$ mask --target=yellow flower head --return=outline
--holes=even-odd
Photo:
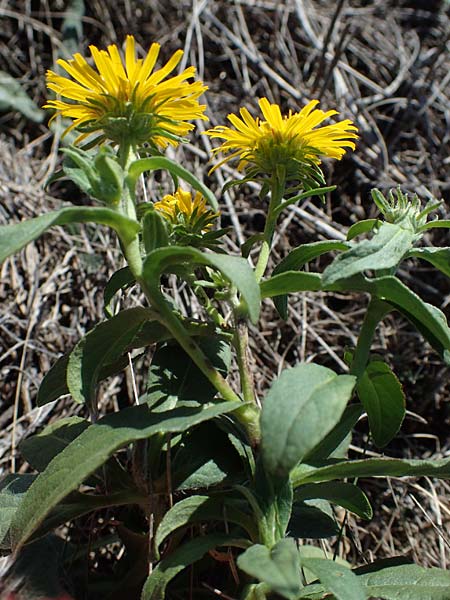
[[[213,221],[218,217],[218,213],[216,213],[207,207],[205,198],[197,191],[193,199],[190,192],[186,191],[179,187],[174,194],[165,195],[162,199],[154,204],[154,208],[174,226],[180,225],[187,231],[191,233],[198,233],[209,230],[212,226]]]
[[[248,165],[254,166],[254,172],[270,174],[274,173],[278,165],[285,165],[289,171],[298,171],[303,165],[314,168],[321,164],[320,156],[341,159],[347,148],[354,149],[357,129],[350,120],[344,120],[334,124],[318,127],[324,120],[338,113],[334,109],[326,112],[316,108],[318,100],[312,100],[298,113],[289,112],[288,116],[282,116],[280,108],[277,104],[270,104],[266,97],[258,101],[264,120],[254,119],[246,108],[239,109],[241,118],[233,114],[228,115],[228,119],[234,127],[216,126],[205,133],[214,138],[220,138],[225,141],[212,151],[215,155],[220,152],[229,154],[214,169],[234,158],[239,157],[238,169],[241,170]]]
[[[95,132],[101,132],[99,142],[108,139],[116,143],[127,142],[135,146],[148,142],[154,146],[165,148],[169,144],[174,146],[195,126],[188,121],[196,119],[208,120],[204,115],[205,105],[200,105],[198,99],[207,88],[201,81],[189,82],[195,75],[195,67],[188,67],[181,74],[167,78],[181,60],[184,51],[178,50],[162,68],[154,70],[161,46],[153,42],[145,59],[136,58],[135,39],[129,34],[126,39],[124,61],[116,45],[109,45],[107,51],[89,46],[95,67],[91,67],[81,54],[75,54],[73,59],[56,61],[72,79],[49,70],[47,74],[47,86],[59,96],[69,100],[49,100],[44,108],[56,109],[56,114],[73,119],[73,123],[64,133],[76,128],[82,133],[77,142]]]

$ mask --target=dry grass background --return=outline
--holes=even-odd
[[[368,193],[373,185],[385,190],[393,186],[444,199],[442,215],[449,211],[450,183],[446,174],[450,161],[450,107],[449,5],[446,1],[282,0],[146,0],[95,0],[86,4],[79,41],[66,20],[68,3],[62,0],[0,0],[0,69],[16,77],[39,106],[46,97],[44,71],[75,42],[83,53],[89,44],[121,43],[126,33],[134,33],[144,52],[153,41],[161,42],[165,59],[177,48],[185,48],[185,62],[195,65],[209,87],[207,99],[211,124],[223,123],[227,114],[242,105],[253,108],[257,97],[266,96],[286,109],[296,109],[312,98],[319,98],[324,109],[337,107],[343,117],[354,119],[361,133],[357,151],[338,163],[325,165],[328,180],[339,186],[323,206],[314,200],[285,211],[277,235],[274,257],[281,257],[298,244],[319,239],[344,239],[346,228],[355,220],[376,215]],[[102,287],[118,265],[117,242],[107,229],[81,227],[55,228],[2,265],[0,275],[0,470],[28,470],[14,450],[22,438],[62,415],[83,411],[66,399],[39,409],[34,402],[42,375],[102,314]],[[446,567],[450,559],[450,485],[444,481],[379,479],[361,482],[374,502],[375,518],[368,524],[349,519],[340,553],[357,563],[404,553],[423,565]],[[342,360],[342,346],[354,343],[364,310],[366,298],[321,294],[302,294],[292,301],[288,322],[280,324],[269,302],[264,305],[261,329],[253,331],[254,373],[261,395],[271,379],[284,366],[309,358],[342,372],[346,367]],[[376,341],[377,350],[386,355],[406,387],[408,415],[401,434],[385,451],[392,456],[436,458],[450,455],[449,372],[404,320],[390,318],[383,324]],[[72,185],[60,184],[44,191],[44,183],[59,162],[60,130],[50,134],[45,121],[38,125],[11,111],[0,114],[0,223],[8,223],[35,216],[69,201],[85,202]],[[227,242],[232,253],[249,234],[262,230],[265,210],[252,187],[222,196],[222,222],[233,227]],[[449,313],[450,289],[448,280],[412,260],[400,274],[424,298]],[[209,180],[205,174],[210,140],[198,135],[174,154],[219,192],[224,181],[236,173],[226,165]],[[130,376],[112,378],[102,389],[101,400],[105,412],[132,402]],[[363,421],[351,445],[354,456],[379,452],[367,440]],[[147,181],[148,192],[153,197],[164,188],[164,181]],[[449,245],[445,230],[432,235],[434,244]],[[73,1],[72,9],[83,7],[81,0]],[[188,300],[178,291],[181,303]]]

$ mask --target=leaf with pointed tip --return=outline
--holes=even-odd
[[[408,253],[407,257],[415,257],[430,263],[448,277],[450,277],[450,248],[447,247],[443,248],[428,247],[426,248],[417,248],[413,249]]]
[[[330,369],[311,363],[302,363],[291,369],[285,370],[273,384],[264,401],[261,416],[261,440],[263,460],[270,474],[281,476],[288,475],[291,469],[328,434],[338,422],[351,396],[355,382],[355,377],[348,375],[337,375]]]
[[[117,292],[132,285],[135,281],[134,277],[131,272],[130,268],[126,266],[114,272],[108,281],[103,291],[104,307],[104,311],[107,317],[111,317],[113,316],[111,304],[114,297]]]
[[[166,538],[179,528],[188,526],[198,522],[215,520],[238,524],[249,534],[252,539],[256,539],[258,534],[256,526],[251,517],[238,508],[242,504],[234,500],[219,496],[205,496],[195,495],[184,499],[174,505],[170,510],[166,512],[158,527],[155,538],[155,547],[159,548]]]
[[[357,477],[402,477],[406,476],[419,477],[425,476],[443,479],[450,479],[450,459],[422,460],[409,460],[390,458],[375,458],[371,459],[337,461],[321,466],[315,466],[304,464],[297,466],[290,474],[295,488],[302,484],[309,483],[330,481],[338,479]]]
[[[388,444],[399,431],[405,415],[405,398],[401,384],[387,364],[382,361],[370,361],[357,384],[357,394],[367,413],[371,432],[375,444],[379,447],[383,447]]]
[[[20,453],[31,466],[38,471],[43,471],[52,459],[85,430],[90,426],[87,420],[77,416],[71,416],[59,420],[49,425],[41,432],[22,441],[19,446]]]
[[[415,235],[414,231],[402,228],[399,224],[383,223],[372,239],[359,242],[354,245],[351,250],[337,256],[331,264],[323,271],[323,285],[328,286],[362,272],[369,270],[391,269],[397,266],[413,246]]]
[[[359,221],[350,226],[347,233],[347,241],[350,241],[356,237],[364,233],[367,233],[373,230],[376,226],[381,225],[381,221],[378,219],[364,219],[366,220]]]
[[[11,529],[14,546],[19,548],[33,534],[53,508],[68,494],[76,489],[92,473],[107,461],[114,452],[132,442],[149,438],[156,434],[181,432],[207,420],[232,411],[242,406],[241,402],[223,402],[207,406],[179,406],[172,410],[158,413],[151,413],[146,405],[134,406],[104,417],[91,425],[51,461],[45,470],[32,484],[15,515]]]
[[[266,298],[280,296],[291,293],[306,291],[317,291],[321,290],[321,277],[319,274],[294,271],[288,271],[269,278],[261,282],[260,287],[262,298]]]
[[[193,248],[172,246],[157,249],[148,254],[144,264],[144,278],[149,285],[155,285],[159,280],[162,273],[183,263],[198,264],[212,267],[218,270],[237,288],[246,304],[251,321],[256,323],[259,317],[260,305],[260,296],[259,287],[256,281],[254,273],[247,260],[242,258],[209,252],[202,252]]]
[[[276,267],[272,273],[272,277],[278,275],[287,271],[298,270],[312,260],[326,253],[335,250],[344,251],[351,247],[347,243],[335,240],[329,241],[321,241],[303,245],[291,251]],[[287,319],[287,296],[283,295],[275,298],[274,303],[281,317]]]
[[[219,210],[217,201],[213,193],[191,173],[176,162],[166,157],[160,156],[140,159],[133,162],[128,169],[128,182],[130,187],[134,190],[138,177],[146,171],[163,170],[169,171],[174,177],[183,179],[204,196],[215,211]]]
[[[318,499],[323,499],[342,507],[367,520],[371,519],[373,515],[372,508],[366,495],[354,484],[341,482],[335,482],[331,483],[326,482],[322,483],[302,485],[295,490],[295,499],[299,501]]]
[[[339,535],[340,528],[329,502],[321,499],[311,499],[313,500],[297,501],[293,503],[292,512],[287,531],[289,536],[298,539],[302,538],[315,539],[322,539],[332,537]]]
[[[91,222],[106,225],[116,230],[123,241],[132,241],[140,230],[140,224],[110,209],[97,207],[68,207],[28,220],[13,224],[0,227],[0,264],[9,256],[13,254],[41,235],[52,226],[74,223],[86,223]]]
[[[152,310],[141,307],[124,310],[108,320],[98,324],[76,344],[68,359],[66,375],[68,389],[75,401],[81,403],[86,402],[93,407],[95,402],[95,391],[98,381],[100,370],[104,365],[113,363],[120,359],[144,323],[154,319],[154,314]]]
[[[305,455],[304,462],[311,463],[324,460],[332,456],[334,458],[344,458],[341,456],[336,456],[335,453],[339,451],[349,437],[354,426],[363,412],[363,406],[360,403],[347,406],[340,420],[325,438],[318,443],[314,448]]]
[[[407,317],[440,355],[446,363],[450,365],[450,330],[445,315],[436,307],[425,302],[398,279],[392,276],[387,276],[371,279],[358,275],[328,287],[330,291],[355,291],[366,292],[377,298],[387,302]]]

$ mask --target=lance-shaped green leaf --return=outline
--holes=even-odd
[[[385,560],[358,569],[354,571],[368,598],[382,598],[386,600],[448,600],[450,596],[450,572],[439,568],[426,568],[413,564],[392,564],[393,561]]]
[[[405,398],[401,384],[395,375],[386,363],[377,360],[369,362],[362,377],[358,380],[357,389],[358,396],[367,413],[371,432],[375,443],[379,448],[387,445],[399,431],[405,415]]]
[[[181,432],[207,420],[232,411],[242,406],[240,402],[225,402],[206,406],[179,406],[172,410],[158,413],[151,413],[146,405],[135,406],[107,416],[99,420],[83,432],[50,462],[44,472],[40,474],[28,491],[19,509],[15,515],[11,531],[15,547],[21,546],[41,524],[48,514],[66,495],[75,490],[92,473],[107,461],[116,450],[138,440],[147,439],[156,434]]]
[[[272,591],[289,600],[296,600],[302,587],[300,579],[299,556],[295,541],[291,538],[286,538],[281,540],[271,548],[258,544],[252,546],[239,556],[237,562],[240,569],[258,580],[267,584]]]
[[[297,501],[293,503],[291,518],[287,530],[289,536],[295,538],[322,539],[332,537],[339,535],[340,528],[329,502],[321,499],[312,499],[314,500]]]
[[[376,270],[395,268],[401,261],[412,247],[415,237],[414,231],[404,228],[399,225],[384,222],[371,240],[364,240],[354,245],[352,249],[336,257],[323,273],[323,284],[327,286],[367,270]]]
[[[137,180],[141,174],[147,171],[166,170],[170,172],[174,178],[181,178],[202,194],[216,212],[219,210],[217,201],[213,193],[199,180],[191,173],[179,164],[166,157],[159,156],[157,157],[145,158],[134,161],[129,167],[127,179],[129,187],[134,191]]]
[[[381,225],[381,221],[378,219],[367,219],[365,220],[359,221],[355,223],[348,229],[347,236],[347,241],[350,241],[359,235],[370,232],[377,226]]]
[[[303,485],[296,489],[294,498],[298,501],[303,501],[317,499],[322,499],[342,507],[365,519],[371,519],[373,514],[372,508],[366,495],[355,485],[350,483],[338,482],[328,483],[324,483]]]
[[[350,245],[344,242],[334,240],[330,241],[321,241],[303,245],[291,251],[277,266],[273,271],[272,276],[278,275],[287,271],[299,270],[310,261],[320,256],[325,253],[332,251],[344,251],[349,249]],[[274,303],[281,317],[287,319],[287,297],[284,295],[275,299]]]
[[[45,114],[26,93],[18,81],[8,73],[4,71],[0,71],[0,112],[9,111],[20,112],[27,118],[38,123],[42,122]]]
[[[427,247],[429,248],[417,248],[413,249],[408,253],[407,257],[416,257],[430,263],[448,277],[450,277],[450,248],[447,247],[443,248]]]
[[[135,282],[135,279],[131,272],[130,268],[128,266],[120,269],[113,273],[113,274],[108,281],[104,289],[103,295],[104,303],[104,311],[107,317],[111,317],[113,316],[111,304],[113,299],[117,292],[130,286]]]
[[[175,531],[180,528],[204,521],[216,520],[222,522],[234,523],[241,526],[249,534],[251,538],[255,540],[258,534],[256,525],[249,515],[245,513],[238,507],[243,505],[235,500],[229,499],[219,496],[202,496],[198,495],[189,497],[176,503],[164,516],[158,527],[155,538],[155,547],[159,548],[166,538]]]
[[[213,400],[217,393],[216,389],[179,345],[175,343],[168,343],[159,345],[152,358],[147,385],[146,402],[151,406],[158,405],[159,408],[162,403],[168,403],[166,408],[175,404],[180,400],[193,400],[206,403]],[[222,375],[226,376],[231,362],[231,346],[217,335],[199,339],[198,344],[210,362]]]
[[[293,271],[288,271],[270,278],[261,282],[260,286],[262,298],[274,297],[291,293],[306,291],[319,291],[321,288],[321,277],[319,274]]]
[[[13,516],[18,508],[26,492],[37,475],[25,474],[9,474],[4,477],[0,483],[0,550],[9,550],[11,546],[11,542],[8,532]]]
[[[247,261],[243,258],[208,252],[202,252],[194,248],[174,246],[155,250],[148,255],[144,265],[144,279],[149,282],[158,282],[162,273],[183,263],[204,265],[218,269],[240,292],[247,307],[250,318],[255,324],[258,320],[260,307],[260,292],[252,269]]]
[[[407,317],[441,356],[445,362],[450,363],[450,332],[445,315],[436,307],[423,301],[418,295],[413,292],[396,277],[389,276],[372,279],[361,276],[356,276],[350,279],[335,284],[329,288],[334,291],[359,291],[366,292],[380,299],[388,302]]]
[[[91,222],[106,225],[116,230],[121,239],[126,242],[133,240],[140,229],[140,224],[110,209],[97,207],[68,207],[23,222],[4,226],[0,226],[0,263],[10,256],[41,235],[52,226],[74,223],[86,223]]]
[[[302,566],[312,572],[320,581],[326,590],[331,593],[336,600],[366,600],[366,595],[363,586],[356,575],[348,568],[334,561],[318,558],[302,557],[300,551],[301,562]]]
[[[421,231],[425,231],[436,228],[450,228],[450,220],[434,220],[427,223],[421,227]]]
[[[121,357],[143,324],[154,319],[154,312],[141,306],[122,311],[110,319],[99,324],[79,341],[71,353],[67,365],[67,386],[74,400],[81,403],[86,402],[93,406],[95,401],[95,390],[101,368],[106,364],[114,363]]]
[[[146,580],[142,591],[141,600],[166,600],[166,587],[174,577],[187,567],[201,559],[208,551],[220,546],[234,546],[245,547],[245,540],[236,540],[229,535],[217,533],[195,538],[178,548],[166,558],[160,562]]]
[[[346,405],[351,397],[356,378],[349,375],[337,375],[330,369],[310,363],[302,363],[291,369],[285,370],[273,384],[264,401],[261,416],[261,424],[262,454],[265,465],[270,473],[280,476],[288,475],[292,468],[333,429],[340,419]]]
[[[390,458],[373,458],[371,459],[336,461],[330,464],[322,466],[314,466],[306,464],[299,465],[292,471],[291,476],[294,488],[306,483],[323,482],[346,478],[359,477],[402,477],[406,476],[413,477],[420,477],[425,476],[443,479],[450,479],[450,459],[422,460],[410,460]]]
[[[339,451],[349,437],[354,426],[363,412],[363,406],[360,403],[347,406],[340,420],[327,436],[322,440],[304,457],[304,461],[308,463],[313,463],[324,460],[333,455],[337,451]],[[341,456],[336,457],[341,459]]]
[[[43,431],[22,441],[19,446],[20,453],[26,461],[30,464],[32,468],[38,471],[43,471],[52,459],[85,430],[90,426],[87,420],[77,416],[71,416],[59,420],[45,427]]]
[[[71,353],[69,352],[58,359],[44,377],[38,390],[37,403],[40,406],[57,399],[64,394],[69,394],[69,389],[67,385],[67,369],[69,358]],[[146,321],[136,332],[129,345],[125,348],[125,352],[135,349],[143,348],[152,344],[172,339],[172,336],[166,328],[157,321]],[[97,383],[120,372],[129,365],[129,360],[127,355],[122,355],[111,363],[105,364],[98,370],[97,377]],[[206,324],[201,324],[194,322],[187,322],[184,324],[189,335],[198,336],[210,335],[215,331]]]

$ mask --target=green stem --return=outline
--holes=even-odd
[[[180,320],[165,300],[159,289],[159,283],[152,282],[149,284],[141,277],[137,280],[145,294],[151,306],[158,311],[161,323],[166,327],[192,360],[212,384],[225,401],[241,402],[241,398],[236,394],[226,380],[212,364],[195,341],[191,338]],[[259,411],[255,406],[245,404],[234,413],[245,428],[253,445],[257,445],[260,439],[259,418]]]
[[[146,282],[143,277],[143,263],[140,250],[139,237],[138,235],[130,242],[122,243],[122,250],[132,273],[143,291],[151,307],[159,313],[159,320],[168,330],[179,344],[212,384],[224,400],[236,402],[241,400],[217,369],[211,364],[198,345],[187,332],[179,318],[165,300],[159,288],[159,282]],[[258,445],[260,436],[259,425],[259,413],[255,406],[245,405],[234,413],[245,427],[253,444]],[[121,206],[122,213],[136,221],[136,210],[132,191],[125,184]],[[130,162],[136,158],[131,147],[124,147],[119,149],[119,157],[125,172]]]
[[[281,202],[285,191],[285,177],[284,172],[273,176],[271,187],[271,196],[263,236],[263,241],[255,270],[255,276],[257,281],[259,282],[263,276],[267,266],[270,254],[274,232],[278,216],[277,209]]]
[[[372,298],[369,303],[359,335],[357,344],[350,369],[350,373],[359,379],[363,375],[369,359],[370,350],[377,327],[379,323],[386,314],[390,312],[391,308],[388,304],[376,298]]]
[[[121,241],[122,248],[124,256],[133,275],[137,279],[142,275],[143,263],[140,250],[139,236],[137,235],[132,241],[128,242]],[[134,195],[126,183],[124,183],[121,202],[121,213],[133,220],[137,220]],[[125,143],[119,147],[118,154],[119,161],[125,173],[127,172],[129,166],[137,157],[130,144]]]
[[[236,351],[236,356],[239,369],[241,383],[244,401],[248,402],[255,403],[254,386],[248,359],[248,327],[245,320],[239,320],[236,325],[236,329],[234,339],[234,344]]]

